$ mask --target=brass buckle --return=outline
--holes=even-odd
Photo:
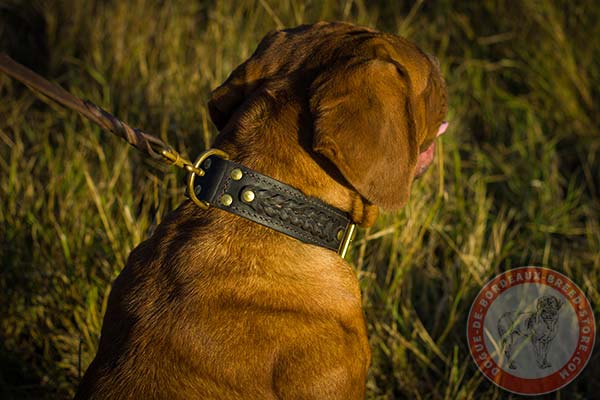
[[[215,149],[209,149],[202,153],[196,160],[193,165],[189,170],[190,171],[187,180],[187,187],[188,195],[192,202],[201,208],[205,210],[210,207],[210,203],[199,199],[198,198],[195,193],[194,186],[194,179],[196,175],[201,176],[205,176],[205,171],[200,168],[201,164],[210,156],[215,155],[224,159],[227,160],[229,159],[229,155],[225,152],[219,149],[213,148]]]
[[[338,250],[338,254],[343,258],[345,258],[351,243],[354,238],[356,230],[356,224],[352,223],[350,223],[346,229]]]

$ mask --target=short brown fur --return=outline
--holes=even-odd
[[[351,267],[333,251],[309,245],[219,209],[202,210],[187,200],[166,218],[151,237],[132,252],[126,266],[113,285],[103,325],[99,349],[78,390],[76,399],[363,399],[370,356],[358,282]],[[379,206],[391,210],[401,208],[407,200],[419,152],[432,142],[446,112],[446,91],[439,69],[426,54],[402,38],[343,23],[321,23],[268,34],[251,58],[234,71],[225,83],[213,92],[209,106],[212,118],[220,132],[214,144],[248,167],[286,183],[349,213],[356,222],[366,227],[374,224]]]

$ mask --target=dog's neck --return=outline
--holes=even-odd
[[[328,160],[312,150],[312,124],[305,106],[287,103],[275,109],[269,109],[269,118],[263,118],[265,107],[272,106],[276,101],[264,101],[264,97],[256,100],[256,104],[241,115],[234,117],[216,139],[214,146],[225,151],[236,161],[263,174],[301,190],[305,195],[315,197],[336,208],[348,213],[354,222],[364,227],[372,226],[378,214],[378,208],[365,200],[356,192],[351,189],[339,172]]]

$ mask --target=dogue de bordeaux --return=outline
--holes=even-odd
[[[236,68],[225,82],[212,92],[209,104],[211,119],[220,131],[212,145],[222,151],[208,157],[188,190],[195,201],[185,201],[159,225],[152,236],[133,250],[110,295],[97,354],[84,376],[75,399],[363,399],[370,355],[358,281],[350,265],[336,251],[353,223],[365,227],[373,224],[380,208],[395,211],[406,204],[413,179],[423,173],[434,157],[434,141],[446,128],[447,92],[437,61],[403,38],[350,24],[325,22],[269,33],[260,43],[253,56]]]

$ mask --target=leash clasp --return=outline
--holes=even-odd
[[[205,171],[201,169],[201,166],[208,157],[215,155],[228,161],[229,155],[225,152],[219,149],[213,148],[214,149],[209,149],[202,153],[200,155],[193,164],[185,165],[184,168],[190,172],[187,179],[187,194],[194,204],[205,210],[210,207],[210,203],[199,199],[196,195],[194,185],[194,180],[195,176],[205,176]]]
[[[188,169],[194,165],[191,162],[184,158],[176,151],[172,148],[168,147],[160,149],[160,155],[165,159],[168,164],[176,166],[183,169],[190,170]],[[198,170],[194,172],[199,172]]]

